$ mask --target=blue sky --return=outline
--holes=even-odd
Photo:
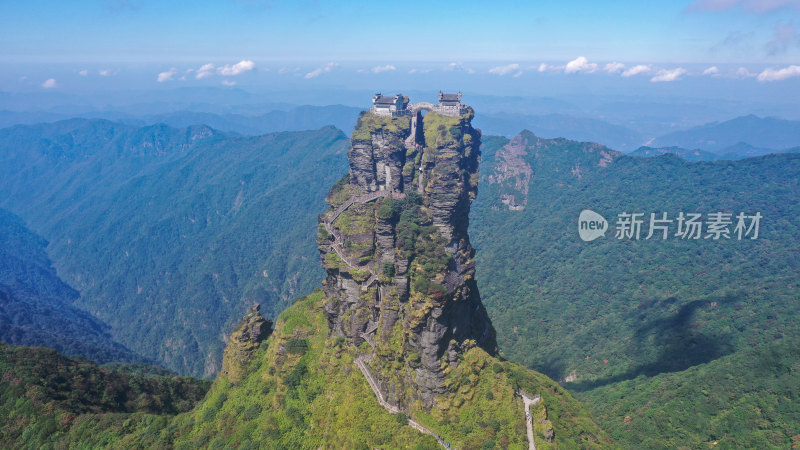
[[[800,78],[800,0],[586,1],[358,1],[206,0],[184,1],[122,0],[52,1],[0,2],[0,64],[6,76],[0,76],[0,90],[13,90],[22,85],[32,88],[55,89],[81,85],[80,77],[96,79],[136,73],[151,84],[208,83],[240,86],[267,72],[313,81],[341,79],[344,84],[356,73],[379,76],[424,74],[431,71],[488,75],[490,80],[519,78],[533,74],[575,76],[588,74],[657,83],[670,83],[693,77],[740,79],[764,83]]]
[[[171,62],[245,58],[262,60],[330,60],[442,61],[569,60],[580,55],[595,59],[629,62],[790,63],[800,60],[800,1],[786,0],[613,1],[414,1],[298,1],[206,0],[184,1],[121,0],[56,1],[32,0],[0,3],[0,55],[5,61],[52,62]]]

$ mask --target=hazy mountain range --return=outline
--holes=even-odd
[[[691,160],[735,159],[791,150],[800,146],[800,121],[749,115],[687,128],[654,137],[634,122],[623,125],[584,112],[563,102],[550,101],[546,103],[560,113],[489,112],[476,114],[475,123],[486,135],[514,136],[522,129],[528,129],[540,136],[550,138],[562,137],[570,140],[596,142],[622,152],[631,152],[638,156],[651,156],[663,153],[673,153]],[[342,105],[320,106],[307,105],[297,106],[277,104],[235,106],[236,112],[212,111],[194,104],[195,109],[174,110],[166,113],[136,113],[137,109],[123,110],[89,110],[79,113],[48,111],[0,111],[0,128],[20,124],[32,124],[58,121],[75,117],[105,119],[140,127],[159,123],[178,128],[196,125],[205,125],[220,131],[244,135],[257,135],[278,131],[294,131],[311,130],[330,125],[346,132],[351,131],[362,108]],[[521,109],[512,101],[510,110]],[[267,107],[268,113],[254,113]],[[148,105],[143,111],[156,108]],[[663,123],[666,118],[654,119]],[[484,101],[499,102],[491,99]]]

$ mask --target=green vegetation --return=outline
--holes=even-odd
[[[353,365],[354,351],[340,338],[330,337],[326,319],[320,311],[325,299],[320,291],[300,300],[278,317],[274,333],[259,347],[243,378],[235,386],[219,376],[203,400],[190,411],[172,417],[151,415],[155,411],[172,414],[186,411],[206,392],[207,382],[185,378],[112,372],[89,363],[65,359],[52,350],[0,346],[0,386],[1,412],[7,418],[0,433],[0,445],[15,448],[78,446],[118,448],[145,447],[174,448],[320,448],[438,448],[433,438],[407,426],[404,415],[392,415],[382,408],[360,371]],[[537,431],[541,448],[592,448],[610,444],[578,402],[549,379],[509,362],[496,360],[476,347],[465,354],[459,367],[448,374],[448,383],[454,392],[440,398],[436,412],[411,411],[410,416],[434,430],[457,448],[527,448],[521,399],[514,397],[514,388],[521,387],[541,394],[544,400],[537,417],[542,418],[537,430],[550,423],[559,431],[552,445],[545,440],[544,431]]]
[[[437,401],[438,408],[430,415],[420,413],[420,422],[435,429],[443,436],[458,436],[456,448],[527,448],[527,441],[522,400],[514,395],[516,389],[522,389],[531,395],[540,394],[543,400],[533,408],[536,448],[614,448],[610,441],[598,431],[586,408],[546,376],[527,369],[518,364],[493,358],[476,346],[464,354],[457,368],[449,372],[447,380],[448,388],[453,394],[441,396]],[[545,428],[554,426],[560,431],[552,443],[545,438]]]
[[[358,141],[371,140],[371,135],[381,132],[386,132],[397,135],[404,136],[410,134],[411,120],[410,116],[396,116],[390,117],[380,116],[364,111],[360,115],[351,138],[354,141]]]
[[[428,295],[441,296],[444,292],[444,287],[432,280],[436,275],[445,271],[450,260],[450,256],[444,251],[444,239],[433,224],[431,215],[422,204],[422,197],[414,192],[408,192],[403,199],[384,198],[377,208],[377,214],[380,218],[393,221],[396,225],[398,248],[404,252],[404,257],[409,259],[413,291]]]
[[[453,117],[439,114],[432,112],[427,113],[424,118],[425,142],[425,146],[429,150],[451,146],[462,146],[469,147],[471,143],[471,136],[462,133],[465,124],[469,123],[474,115],[471,110],[468,114]],[[426,151],[423,160],[429,156],[430,151]]]
[[[348,235],[362,235],[374,231],[374,218],[370,215],[364,214],[364,210],[371,209],[371,205],[355,204],[347,210],[340,214],[333,224],[336,228],[340,229],[343,234]]]
[[[349,184],[350,176],[348,172],[338,180],[330,190],[326,199],[327,202],[335,207],[345,203],[351,196],[356,194],[358,192]]]
[[[328,336],[327,322],[320,310],[324,299],[320,291],[297,302],[278,317],[275,332],[257,353],[245,378],[235,386],[220,377],[203,401],[191,413],[179,416],[159,432],[145,426],[133,430],[131,436],[150,434],[176,437],[170,444],[178,448],[223,447],[296,448],[439,448],[433,438],[407,426],[404,414],[392,415],[381,407],[363,376],[353,363],[354,349],[345,347],[343,340]],[[560,448],[592,448],[608,441],[591,421],[581,405],[549,379],[509,362],[499,362],[478,348],[465,354],[461,365],[448,376],[456,393],[441,398],[442,410],[432,415],[413,410],[409,415],[441,435],[456,448],[527,448],[521,399],[513,397],[514,386],[520,385],[542,394],[548,409],[548,418],[561,432],[552,443]],[[287,351],[299,335],[308,344],[303,353]],[[500,376],[488,369],[493,362],[505,368]],[[552,448],[541,435],[542,448]],[[494,392],[491,400],[484,392]]]
[[[137,374],[127,371],[112,371],[85,360],[69,359],[52,350],[38,347],[15,347],[0,343],[0,417],[5,418],[0,425],[0,448],[64,448],[81,440],[88,445],[106,445],[109,439],[116,441],[122,433],[129,431],[137,424],[159,427],[166,425],[168,417],[154,415],[172,415],[190,410],[205,394],[211,384],[206,381],[171,375],[141,374],[149,371],[140,366]],[[147,439],[140,441],[140,445],[147,445]]]
[[[420,159],[420,155],[419,151],[415,148],[406,149],[406,162],[402,169],[402,173],[403,177],[411,177],[412,185],[417,176],[415,168],[419,167]]]
[[[690,163],[669,155],[647,159],[623,157],[610,162],[607,148],[558,139],[537,141],[530,133],[522,133],[529,145],[525,159],[534,173],[525,210],[512,212],[500,201],[500,194],[521,195],[513,180],[491,185],[497,149],[505,143],[502,139],[486,140],[480,195],[473,206],[471,234],[477,249],[477,277],[484,301],[498,333],[498,341],[503,355],[559,380],[575,380],[564,385],[578,395],[617,441],[631,448],[659,446],[697,448],[716,442],[732,447],[784,447],[800,432],[796,399],[799,358],[788,343],[800,338],[800,319],[796,305],[800,268],[800,219],[796,200],[800,194],[800,156],[774,155],[738,161]],[[649,214],[667,211],[672,219],[680,212],[760,212],[763,216],[758,240],[683,240],[676,238],[646,240]],[[598,212],[610,222],[606,237],[590,243],[579,240],[576,219],[584,207]],[[647,213],[641,240],[615,240],[616,215],[624,211]],[[759,360],[775,366],[756,371],[753,364]],[[744,418],[756,421],[742,426]]]
[[[642,376],[613,385],[596,388],[585,395],[584,399],[596,412],[596,417],[604,423],[613,437],[621,442],[635,442],[643,448],[696,448],[711,447],[723,449],[754,448],[760,449],[796,448],[800,442],[800,376],[800,339],[782,339],[773,343],[741,351],[677,373],[663,373],[650,378]]]
[[[0,208],[0,342],[17,345],[46,345],[70,356],[83,356],[102,363],[113,361],[143,361],[144,359],[114,341],[108,333],[108,326],[72,305],[79,299],[79,294],[59,278],[46,253],[47,242],[27,229],[19,218]]]
[[[433,439],[400,422],[380,406],[362,375],[352,363],[352,355],[344,346],[344,341],[328,337],[327,323],[320,309],[324,298],[320,291],[300,300],[277,318],[275,331],[253,360],[247,376],[234,387],[223,378],[218,379],[204,401],[189,415],[178,416],[170,428],[179,434],[174,442],[175,448],[223,447],[250,448],[315,448],[322,447],[351,448],[403,448],[407,445],[419,445],[432,449],[437,448]],[[288,351],[301,341],[308,344],[303,352]]]
[[[305,132],[289,132],[246,138],[224,135],[205,127],[175,129],[164,126],[137,128],[105,121],[73,120],[51,124],[12,127],[0,132],[0,206],[20,215],[35,230],[50,242],[48,250],[62,279],[83,294],[72,305],[90,313],[85,316],[109,325],[104,330],[133,351],[181,373],[210,377],[220,368],[223,340],[250,304],[260,303],[265,314],[272,318],[300,295],[310,293],[322,277],[315,240],[316,215],[324,209],[324,197],[346,166],[347,137],[331,127]],[[61,350],[96,357],[102,352],[77,350],[77,344],[68,344]],[[56,329],[48,324],[35,324],[32,327]],[[98,359],[105,361],[117,358],[110,355]]]

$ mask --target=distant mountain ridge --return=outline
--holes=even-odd
[[[647,145],[654,147],[669,147],[673,146],[691,149],[697,148],[719,154],[730,153],[742,154],[742,146],[746,149],[752,147],[770,150],[765,153],[783,150],[794,147],[800,146],[800,121],[788,120],[770,117],[763,118],[753,115],[746,115],[722,122],[715,122],[692,128],[667,134],[657,138]]]
[[[800,147],[795,147],[783,150],[777,150],[757,148],[745,143],[739,143],[739,144],[725,149],[720,153],[715,153],[699,149],[692,150],[675,146],[658,148],[643,146],[632,152],[628,153],[629,156],[642,157],[653,157],[668,154],[675,155],[687,161],[695,161],[736,160],[761,156],[773,153],[795,153],[800,152]]]
[[[670,153],[682,155],[691,160],[711,160],[710,155],[692,155],[690,151],[701,150],[720,155],[720,159],[737,159],[784,151],[800,146],[800,137],[796,130],[800,125],[800,121],[750,115],[719,122],[714,122],[666,134],[648,140],[646,132],[631,125],[623,125],[605,120],[602,116],[588,116],[573,108],[567,112],[532,114],[517,112],[496,112],[480,114],[475,119],[476,125],[487,135],[515,136],[521,129],[530,129],[539,136],[550,138],[564,137],[571,140],[597,142],[619,151],[634,153],[643,145],[653,149],[681,148]],[[299,131],[316,129],[331,125],[345,132],[353,128],[361,108],[342,105],[317,106],[313,105],[292,106],[275,104],[269,112],[262,113],[256,108],[241,108],[239,113],[215,112],[189,109],[156,114],[109,111],[99,111],[74,114],[65,114],[54,112],[0,111],[0,128],[16,125],[59,121],[75,118],[111,120],[136,127],[161,124],[179,128],[202,125],[224,132],[251,136],[280,131]],[[653,156],[654,152],[640,151],[636,156]],[[513,111],[520,107],[509,104]]]
[[[497,113],[493,114],[477,114],[475,120],[476,125],[487,135],[501,135],[509,137],[516,135],[523,129],[528,129],[543,137],[552,138],[565,138],[578,141],[588,141],[600,143],[616,150],[627,151],[635,149],[645,140],[639,132],[624,126],[610,123],[601,119],[559,114],[528,115],[515,113]]]
[[[631,156],[644,157],[654,157],[666,154],[672,154],[680,157],[688,161],[710,161],[720,159],[719,155],[699,149],[690,150],[685,148],[675,147],[655,148],[647,146],[643,146],[628,154]]]
[[[258,135],[281,131],[294,131],[313,130],[331,125],[341,130],[351,130],[354,126],[361,109],[342,105],[318,106],[304,105],[257,114],[238,114],[202,112],[187,110],[156,114],[134,114],[111,111],[100,111],[69,115],[50,112],[24,112],[0,111],[0,129],[16,125],[29,125],[67,120],[77,118],[91,120],[109,120],[136,127],[141,127],[162,124],[175,128],[182,128],[203,125],[222,132],[246,135]]]
[[[163,123],[173,127],[184,127],[201,124],[209,126],[218,130],[246,135],[258,135],[281,131],[294,131],[313,130],[328,126],[332,126],[344,131],[353,129],[361,109],[342,105],[320,106],[305,105],[296,107],[285,111],[281,110],[270,111],[261,115],[221,114],[202,113],[187,111],[182,111],[121,120],[125,123],[142,126],[152,123]]]

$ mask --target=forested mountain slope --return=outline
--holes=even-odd
[[[20,218],[0,208],[0,342],[18,345],[38,345],[52,347],[67,355],[80,355],[100,362],[119,361],[135,361],[143,359],[113,340],[109,334],[107,325],[74,306],[80,295],[58,277],[46,253],[47,242],[27,229]]]
[[[112,336],[132,349],[181,373],[209,376],[217,372],[226,333],[250,304],[261,303],[267,315],[275,315],[297,296],[311,291],[321,278],[314,240],[316,215],[322,210],[325,191],[341,175],[348,140],[332,126],[315,131],[282,133],[247,138],[224,135],[205,126],[176,129],[161,125],[139,128],[106,121],[72,120],[50,124],[11,127],[0,132],[0,206],[20,215],[34,230],[50,242],[48,250],[60,275],[83,295],[74,303],[111,326]]]
[[[106,447],[118,436],[127,432],[134,426],[141,423],[165,425],[170,415],[191,410],[205,395],[210,385],[207,381],[165,374],[160,370],[141,365],[121,366],[114,370],[98,366],[87,360],[67,358],[53,350],[39,347],[17,347],[0,343],[0,448],[70,448],[80,442],[89,443],[94,447]],[[135,444],[140,447],[149,446],[146,436]]]
[[[800,210],[800,155],[780,154],[742,160],[691,163],[670,155],[653,158],[626,157],[596,144],[543,139],[525,131],[511,141],[496,139],[485,144],[481,188],[472,216],[479,284],[498,334],[499,345],[507,357],[566,382],[565,386],[577,394],[619,441],[635,448],[646,436],[654,446],[701,446],[717,441],[736,448],[746,441],[754,447],[786,446],[800,431],[797,419],[800,409],[792,399],[800,393],[799,360],[790,343],[800,337],[800,293]],[[731,213],[730,238],[710,239],[706,222],[699,240],[676,237],[677,222],[671,222],[666,240],[659,229],[649,240],[650,212],[660,219],[665,212],[675,221],[680,213],[701,213],[704,223],[716,212]],[[583,208],[595,211],[609,221],[606,236],[587,243],[578,238],[578,217]],[[621,213],[644,213],[640,239],[615,237]],[[735,229],[738,214],[761,215],[758,239],[738,239]],[[730,396],[697,409],[689,405],[699,401],[695,391],[678,386],[700,386],[701,396]],[[756,407],[761,411],[757,421],[737,420],[721,426],[720,417],[748,417]],[[753,371],[753,365],[736,363],[763,357],[764,370]],[[684,397],[679,401],[667,401],[677,391]],[[711,388],[701,378],[718,380]]]

